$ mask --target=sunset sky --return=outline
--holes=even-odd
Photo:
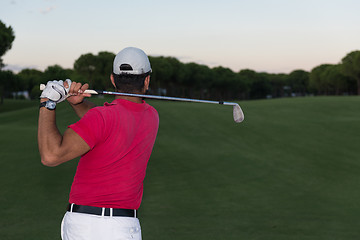
[[[16,71],[25,68],[36,68],[42,70],[51,65],[58,64],[65,68],[72,68],[75,60],[81,55],[87,53],[97,54],[100,50],[115,53],[128,46],[140,47],[150,56],[173,56],[184,62],[194,62],[212,67],[219,66],[227,67],[237,72],[242,69],[250,69],[272,73],[288,73],[297,69],[309,71],[320,64],[327,63],[337,64],[349,52],[360,49],[360,1],[356,0],[227,0],[218,1],[206,0],[191,1],[187,0],[175,1],[155,0],[151,1],[141,0],[126,1],[118,0],[88,1],[64,0],[0,0],[0,20],[8,26],[12,26],[16,37],[12,47],[3,58],[7,68]]]

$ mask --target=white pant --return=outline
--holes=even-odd
[[[67,212],[64,217],[62,221],[61,228],[61,236],[63,240],[121,240],[126,239],[141,240],[141,229],[140,224],[138,218],[126,217],[120,217],[100,216],[88,214],[69,212]]]

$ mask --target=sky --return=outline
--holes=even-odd
[[[6,68],[16,72],[24,68],[35,68],[43,71],[49,66],[57,64],[65,68],[72,68],[75,61],[83,54],[90,53],[97,54],[101,51],[107,51],[115,54],[125,47],[132,46],[143,49],[149,56],[169,56],[177,58],[184,63],[193,62],[211,67],[222,66],[237,72],[243,69],[251,69],[259,72],[278,73],[289,73],[294,70],[300,69],[308,71],[322,63],[336,64],[351,51],[360,50],[360,1],[355,0],[195,0],[168,1],[162,0],[104,0],[100,1],[86,0],[0,0],[0,20],[14,29],[15,37],[12,48],[3,57]]]

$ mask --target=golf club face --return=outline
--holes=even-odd
[[[238,104],[235,104],[233,107],[233,117],[235,122],[238,123],[242,122],[244,120],[244,116],[243,112],[241,108]]]

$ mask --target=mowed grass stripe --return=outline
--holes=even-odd
[[[245,114],[245,121],[240,124],[233,123],[232,107],[208,104],[155,101],[148,101],[158,109],[160,117],[159,133],[149,165],[145,185],[143,204],[140,211],[144,238],[149,239],[357,239],[359,232],[357,225],[359,210],[357,203],[360,197],[357,185],[360,181],[358,149],[360,124],[359,97],[318,97],[251,101],[240,102]],[[37,150],[37,106],[10,112],[0,112],[1,147],[0,158],[2,163],[0,204],[7,207],[0,221],[0,239],[51,239],[59,239],[59,226],[66,203],[70,186],[76,167],[76,160],[55,168],[48,168],[41,165]],[[61,131],[77,119],[68,105],[64,102],[57,107],[57,122]],[[100,104],[104,99],[94,99]]]
[[[160,218],[166,219],[161,226],[166,226],[173,232],[179,231],[179,216],[184,216],[183,224],[188,227],[173,235],[185,233],[188,228],[189,235],[197,233],[195,238],[207,234],[209,238],[220,239],[218,231],[222,229],[231,229],[225,233],[227,238],[237,239],[242,238],[251,239],[252,229],[256,229],[255,234],[273,236],[277,239],[284,234],[284,239],[299,235],[298,240],[307,236],[326,239],[333,235],[333,225],[346,229],[339,236],[350,234],[357,229],[346,226],[350,222],[344,213],[354,211],[352,199],[342,197],[349,194],[341,183],[349,184],[349,180],[355,184],[359,179],[358,175],[357,146],[359,135],[347,133],[359,131],[359,112],[356,105],[360,100],[354,96],[343,98],[313,98],[283,99],[247,102],[241,103],[246,117],[245,123],[238,125],[233,123],[228,109],[222,107],[218,109],[208,105],[191,105],[180,103],[172,106],[173,114],[167,113],[167,121],[160,129],[159,136],[164,132],[167,141],[158,139],[159,148],[155,148],[150,171],[163,171],[158,184],[166,182],[167,188],[162,187],[158,194],[169,199],[161,204],[170,211],[170,215],[175,215],[173,222],[169,222],[165,212]],[[187,223],[192,216],[197,227],[192,228]],[[190,111],[194,108],[193,113],[188,117],[183,111]],[[161,159],[166,162],[153,163]],[[152,197],[150,189],[147,197]],[[183,186],[178,186],[179,182],[183,182]],[[354,191],[355,197],[360,195]],[[217,218],[211,219],[214,214]]]

